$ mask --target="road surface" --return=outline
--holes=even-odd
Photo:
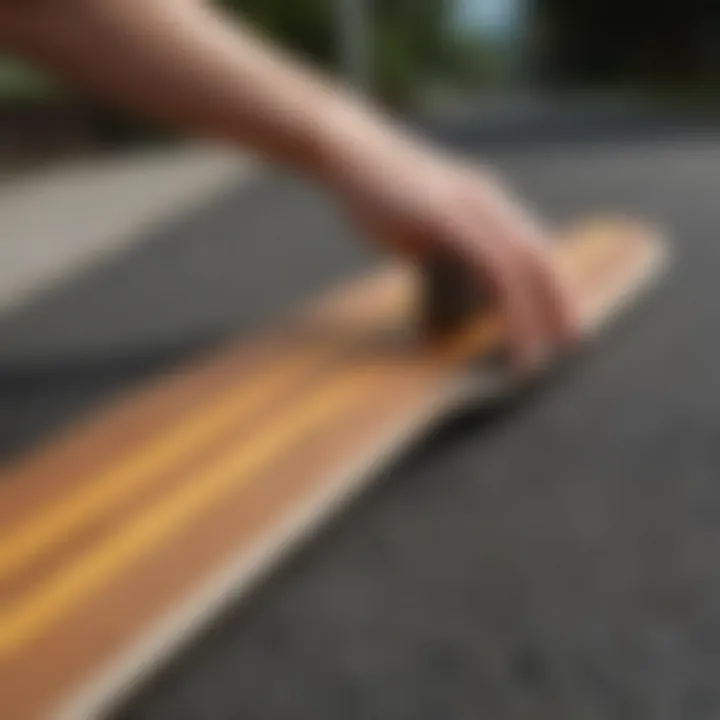
[[[503,143],[487,152],[504,174],[542,210],[557,218],[605,208],[649,216],[667,224],[677,253],[672,274],[652,299],[549,391],[500,418],[469,417],[444,430],[386,474],[376,488],[243,605],[232,610],[207,637],[121,713],[126,720],[429,719],[709,719],[720,715],[720,286],[720,134],[689,134],[565,142]],[[294,180],[264,175],[156,233],[152,239],[17,309],[0,323],[0,436],[5,454],[25,449],[75,416],[226,332],[246,332],[324,283],[372,262],[325,200]],[[465,134],[461,151],[480,155],[481,147]]]

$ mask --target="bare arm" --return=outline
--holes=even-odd
[[[2,8],[5,4],[6,38],[17,50],[97,94],[173,124],[242,144],[278,162],[295,165],[312,174],[320,172],[324,161],[346,137],[357,137],[361,143],[388,130],[354,96],[291,59],[238,22],[231,22],[221,12],[201,0],[12,0],[0,0],[0,40],[2,36]]]
[[[420,143],[348,93],[290,59],[246,29],[199,0],[0,0],[0,41],[96,93],[172,123],[250,147],[269,159],[297,168],[334,192],[375,240],[396,251],[416,256],[440,250],[460,257],[477,272],[478,281],[490,284],[508,318],[511,339],[519,362],[526,365],[540,359],[555,342],[568,340],[574,330],[572,310],[551,266],[540,225],[484,172],[469,168]]]

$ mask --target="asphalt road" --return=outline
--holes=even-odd
[[[708,719],[720,716],[720,341],[717,305],[720,294],[720,135],[621,139],[507,144],[488,152],[503,173],[545,212],[559,218],[604,208],[647,215],[667,224],[677,252],[672,274],[653,298],[552,387],[502,417],[468,417],[442,431],[392,469],[371,492],[248,601],[230,611],[202,643],[189,652],[121,714],[125,720],[404,719]],[[6,454],[28,446],[63,422],[149,373],[160,371],[193,346],[230,330],[246,332],[321,284],[371,261],[323,199],[294,181],[268,177],[159,233],[151,242],[41,298],[2,322],[0,329],[0,437]]]

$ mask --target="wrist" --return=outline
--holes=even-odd
[[[359,183],[374,175],[378,168],[400,155],[412,152],[413,143],[410,138],[391,122],[386,120],[353,98],[335,96],[318,114],[318,119],[314,126],[314,146],[313,161],[309,171],[317,180],[336,192],[353,192]]]

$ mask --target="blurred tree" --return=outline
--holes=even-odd
[[[335,19],[333,5],[337,0],[221,0],[221,4],[234,13],[241,15],[254,25],[284,45],[302,53],[306,57],[324,65],[333,64],[335,56]]]
[[[380,98],[398,104],[408,104],[416,97],[424,78],[433,73],[443,61],[446,50],[444,19],[449,0],[367,0],[370,22],[371,53],[374,88]],[[225,7],[242,15],[280,42],[328,68],[337,69],[339,58],[337,18],[336,0],[222,0]]]
[[[374,50],[376,91],[381,98],[393,103],[410,104],[416,100],[425,83],[447,69],[449,59],[446,15],[448,0],[425,0],[421,2],[410,0],[374,0],[372,6],[375,28],[375,46]]]
[[[720,2],[704,0],[685,0],[681,3],[664,0],[557,0],[537,0],[537,17],[545,32],[543,53],[548,80],[564,83],[623,84],[666,87],[717,86],[720,75]]]
[[[448,44],[443,64],[446,76],[452,79],[452,83],[461,90],[471,91],[493,85],[504,80],[500,59],[497,53],[478,37],[466,36],[458,37]]]
[[[45,75],[36,71],[29,66],[10,57],[0,56],[0,98],[26,102],[35,102],[57,97],[60,92],[59,87]]]

